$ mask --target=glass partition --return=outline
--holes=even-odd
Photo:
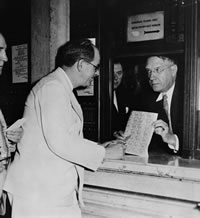
[[[179,142],[180,151],[178,155],[182,156],[183,140],[183,121],[184,117],[183,114],[184,106],[183,108],[184,88],[184,57],[183,53],[179,53],[169,54],[162,53],[158,54],[155,54],[139,56],[124,56],[126,55],[114,57],[111,62],[112,63],[111,72],[113,80],[113,93],[111,97],[111,101],[113,102],[113,107],[117,107],[118,116],[116,116],[115,111],[116,109],[111,111],[113,134],[121,129],[116,127],[120,125],[123,132],[126,128],[127,122],[129,118],[132,111],[140,111],[155,112],[159,114],[157,119],[161,119],[160,111],[158,111],[157,106],[153,109],[153,103],[155,106],[157,100],[155,98],[155,102],[150,102],[150,99],[144,99],[150,96],[149,93],[158,97],[159,93],[154,92],[152,88],[149,84],[149,80],[148,75],[146,69],[146,62],[148,57],[153,56],[165,56],[173,59],[177,68],[177,73],[174,91],[172,95],[171,106],[171,117],[173,124],[175,133],[178,138]],[[115,76],[116,72],[122,70],[123,74],[120,85],[116,88],[115,88],[117,81],[117,76]],[[143,107],[145,101],[149,104],[151,109]],[[121,124],[122,120],[123,112],[127,118],[123,119],[124,124]],[[169,149],[168,154],[177,155]],[[155,140],[153,135],[150,145],[154,139]],[[159,142],[162,141],[160,136]],[[154,82],[162,82],[156,80]],[[155,150],[153,156],[155,158]],[[157,149],[156,154],[157,156]]]

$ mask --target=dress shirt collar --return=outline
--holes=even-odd
[[[118,112],[118,106],[116,94],[116,93],[115,89],[113,93],[113,98],[114,104]]]
[[[165,95],[166,94],[168,98],[167,98],[170,106],[171,104],[171,102],[174,89],[175,85],[175,82],[170,89],[166,92],[164,92],[160,93],[156,101],[156,102],[162,100],[164,94]]]

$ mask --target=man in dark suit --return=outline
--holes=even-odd
[[[128,108],[129,110],[127,103],[127,92],[125,88],[122,83],[123,79],[124,73],[122,65],[119,61],[115,61],[114,64],[113,69],[114,73],[113,78],[113,98],[112,117],[112,132],[114,135],[119,133],[120,130],[124,130],[127,122],[127,118]]]
[[[147,59],[146,65],[146,69],[148,76],[151,89],[144,91],[141,97],[141,101],[139,105],[139,109],[145,111],[158,113],[158,119],[153,124],[154,129],[154,133],[151,142],[149,146],[149,151],[160,151],[165,153],[174,154],[180,154],[182,143],[183,116],[183,89],[180,89],[180,85],[177,79],[177,73],[178,69],[177,65],[174,60],[168,57],[162,56],[152,56]]]

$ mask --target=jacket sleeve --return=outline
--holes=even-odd
[[[78,165],[83,166],[92,170],[96,170],[101,163],[105,154],[105,149],[101,146],[97,145],[97,143],[93,142],[82,137],[82,129],[83,121],[81,121],[71,104],[70,95],[72,93],[67,93],[64,87],[57,82],[50,82],[40,89],[36,96],[35,101],[35,105],[37,105],[37,112],[45,140],[48,147],[54,154],[63,159],[74,163]]]

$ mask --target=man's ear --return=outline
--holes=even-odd
[[[178,68],[176,64],[175,64],[171,66],[171,68],[173,76],[176,76]]]
[[[84,61],[85,60],[81,59],[77,61],[77,69],[79,72],[82,71],[82,70],[84,66]]]

